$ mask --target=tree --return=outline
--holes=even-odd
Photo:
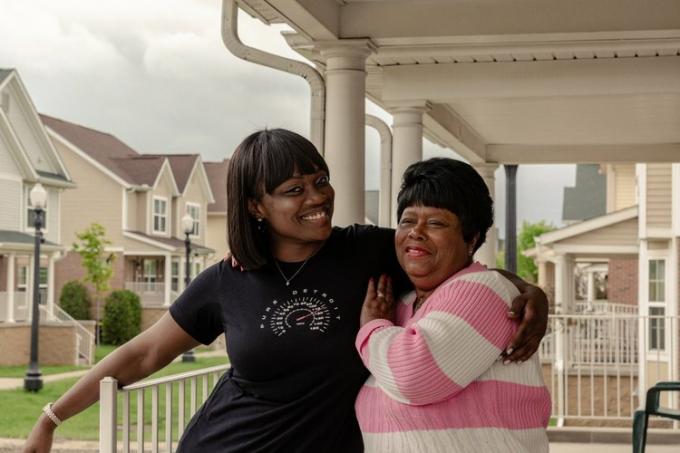
[[[74,280],[66,283],[61,290],[60,301],[60,305],[62,309],[76,320],[85,320],[90,319],[90,309],[91,303],[87,289],[80,281]]]
[[[107,344],[120,345],[128,341],[141,332],[141,318],[142,310],[139,296],[133,292],[128,290],[118,290],[112,292],[106,299],[102,321],[102,339]]]
[[[535,223],[531,223],[524,221],[518,237],[518,275],[523,278],[531,281],[536,282],[538,278],[538,269],[534,259],[526,256],[522,252],[534,247],[536,237],[555,229],[553,225],[542,221]]]
[[[549,231],[553,231],[555,227],[545,221],[540,221],[535,223],[531,223],[524,221],[517,239],[517,274],[524,279],[532,282],[536,282],[538,278],[538,269],[534,259],[526,256],[522,252],[535,247],[535,238]],[[497,267],[504,268],[504,263],[505,251],[501,251],[497,254],[496,263]]]
[[[94,295],[96,310],[96,319],[98,323],[100,319],[100,307],[103,294],[110,289],[109,282],[113,272],[113,263],[115,255],[105,253],[105,247],[112,243],[105,238],[105,230],[103,226],[97,223],[93,223],[83,231],[76,234],[78,241],[73,244],[73,248],[81,257],[81,263],[85,270],[85,276],[83,280],[92,284],[94,289]],[[100,343],[99,329],[96,329],[97,333],[97,343]]]

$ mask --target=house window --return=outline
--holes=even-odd
[[[25,266],[20,266],[18,270],[18,274],[17,289],[20,291],[26,291],[28,282],[28,266],[24,265]]]
[[[187,214],[189,214],[193,220],[193,228],[191,234],[193,236],[199,236],[200,226],[200,205],[191,203],[187,203],[186,206]]]
[[[167,200],[163,198],[157,197],[153,197],[153,233],[167,233]]]
[[[179,287],[179,262],[177,261],[172,261],[171,266],[171,290],[174,291],[178,291]]]
[[[665,351],[666,324],[665,315],[665,260],[654,259],[649,261],[649,267],[648,286],[649,294],[648,298],[649,306],[649,339],[648,341],[650,350]]]
[[[144,287],[145,291],[149,292],[153,292],[155,289],[155,285],[157,281],[157,263],[156,259],[144,259],[143,264],[143,277]]]

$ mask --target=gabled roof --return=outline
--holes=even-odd
[[[215,202],[208,205],[208,213],[227,213],[227,195],[226,190],[227,178],[227,174],[229,159],[225,159],[220,162],[204,162],[204,166],[215,201]]]
[[[168,159],[174,177],[178,187],[179,192],[183,193],[188,182],[197,159],[199,158],[199,154],[170,154],[146,155],[143,156],[154,156]]]
[[[0,69],[0,83],[2,83],[3,82],[5,78],[9,77],[9,76],[12,72],[12,70],[10,69]]]
[[[162,164],[162,159],[158,158],[134,160],[134,158],[140,157],[140,154],[113,135],[42,114],[40,116],[44,124],[120,178],[131,184],[140,185],[153,183]]]

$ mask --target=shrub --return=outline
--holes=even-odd
[[[77,320],[82,320],[91,319],[90,314],[91,302],[87,288],[80,281],[69,281],[62,288],[59,300],[59,304],[64,311]]]
[[[102,339],[105,344],[119,345],[124,343],[140,333],[141,329],[141,315],[142,311],[139,296],[133,292],[128,290],[118,290],[112,292],[106,299],[102,321]]]

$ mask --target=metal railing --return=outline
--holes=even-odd
[[[165,282],[125,282],[125,289],[132,291],[139,295],[142,305],[149,307],[159,307],[164,305],[165,299]]]
[[[135,444],[137,452],[144,452],[146,446],[153,452],[163,451],[172,452],[174,443],[182,434],[188,421],[195,413],[200,405],[204,403],[221,376],[230,366],[224,365],[141,382],[118,389],[118,381],[110,377],[104,378],[100,383],[100,421],[99,452],[104,453],[117,453],[119,437],[123,453],[128,453]],[[147,396],[150,395],[151,412],[148,418]],[[121,414],[116,413],[118,404],[121,408]],[[144,444],[147,437],[150,441],[149,445]]]
[[[639,316],[610,313],[605,315],[586,314],[556,315],[550,317],[548,331],[539,350],[545,380],[552,396],[553,414],[559,426],[571,419],[609,421],[630,421],[633,413],[639,406],[648,387],[661,380],[679,380],[678,359],[678,329],[679,317],[667,316]],[[677,407],[677,401],[672,401],[673,407]]]
[[[72,325],[76,330],[76,349],[75,364],[93,365],[95,357],[95,339],[93,334],[77,320],[72,317],[59,306],[53,305],[51,310],[46,305],[40,305],[41,318],[50,321],[55,321]]]
[[[580,313],[607,314],[611,313],[618,314],[638,315],[638,306],[629,304],[615,303],[603,300],[599,300],[597,301],[591,301],[575,302],[575,312]]]

